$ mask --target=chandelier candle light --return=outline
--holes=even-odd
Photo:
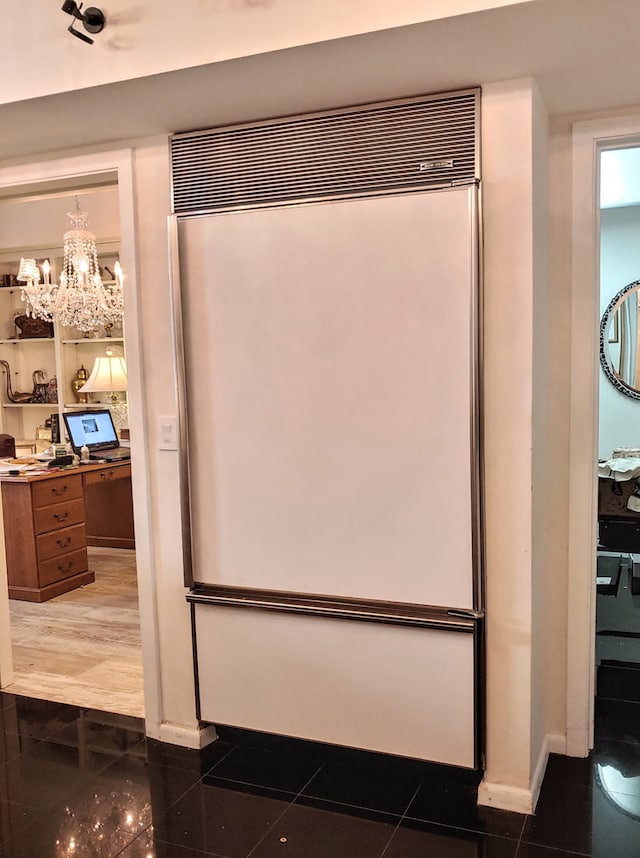
[[[114,264],[114,283],[102,283],[98,264],[95,235],[88,230],[87,213],[80,210],[76,198],[76,211],[68,213],[72,228],[64,234],[63,267],[58,283],[51,283],[51,265],[46,259],[42,266],[43,281],[40,280],[40,272],[34,259],[21,259],[17,280],[25,281],[22,291],[22,300],[26,302],[26,314],[85,332],[93,331],[100,326],[104,326],[108,337],[114,324],[121,322],[123,314],[123,276],[119,261]]]

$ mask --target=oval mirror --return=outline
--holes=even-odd
[[[600,326],[600,361],[605,375],[618,390],[629,397],[640,399],[640,281],[634,281],[625,287],[612,298],[603,315]]]

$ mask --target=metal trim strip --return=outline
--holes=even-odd
[[[195,604],[190,604],[190,611],[191,635],[193,664],[195,707],[196,717],[199,723],[202,723],[201,712],[200,678],[199,671],[199,665],[197,641],[196,614]]]
[[[179,459],[178,470],[181,519],[181,533],[184,583],[187,588],[194,584],[191,520],[191,492],[187,397],[186,396],[186,380],[184,334],[179,258],[178,219],[172,214],[168,218],[168,241],[171,325],[171,343],[175,375],[175,393],[178,411],[179,451]]]
[[[481,309],[480,276],[480,256],[479,252],[480,236],[479,192],[476,184],[470,191],[469,201],[471,226],[470,245],[470,254],[473,261],[472,280],[470,294],[471,307],[469,317],[469,339],[471,344],[469,374],[471,380],[470,403],[470,442],[471,512],[473,587],[473,604],[475,610],[481,610],[483,605],[483,573],[484,575],[482,513],[483,507],[481,469],[481,401],[480,397],[481,371],[480,313]]]
[[[483,620],[475,623],[474,632],[474,696],[475,706],[474,729],[474,766],[476,771],[485,769],[486,719],[486,683],[485,632]]]
[[[221,585],[198,585],[185,597],[189,603],[302,614],[310,616],[425,628],[434,628],[465,633],[473,633],[476,623],[483,615],[479,612],[458,612],[452,609],[370,600],[363,600],[288,592],[229,587]]]

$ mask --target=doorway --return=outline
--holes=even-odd
[[[570,421],[571,435],[569,476],[568,587],[567,640],[566,753],[572,756],[586,756],[593,746],[594,732],[596,607],[596,568],[598,476],[595,464],[598,459],[598,360],[600,237],[600,156],[603,151],[640,146],[640,116],[630,115],[575,123],[573,127],[571,152],[573,185],[572,196],[571,239],[572,252],[571,283]]]
[[[640,147],[605,149],[600,155],[600,330],[599,419],[598,544],[596,590],[596,720],[612,727],[628,718],[635,721],[635,708],[640,708],[640,375],[639,324],[640,254],[636,237],[640,232]]]
[[[137,610],[136,551],[99,540],[88,548],[90,569],[96,569],[96,583],[37,604],[7,598],[5,553],[3,549],[0,575],[0,686],[6,691],[140,716],[144,714],[140,625]],[[87,195],[91,229],[97,234],[99,251],[103,249],[105,268],[112,267],[116,246],[125,272],[125,325],[133,320],[132,330],[136,331],[135,271],[132,165],[131,152],[116,152],[3,170],[0,182],[0,203],[22,199],[25,212],[32,205],[62,204],[67,211],[75,196]],[[46,665],[43,671],[39,658],[51,642],[48,634],[77,628],[82,621],[90,643],[104,650],[99,669],[87,659],[87,647],[80,657],[76,649],[83,635],[69,634],[62,645],[58,682]],[[92,364],[95,350],[105,350],[102,342],[81,343],[55,336],[56,368],[76,364],[85,350],[87,363]],[[12,417],[17,435],[36,436],[33,421],[45,431],[42,437],[46,443],[46,427],[32,408]],[[67,371],[59,389],[59,400],[65,410],[74,407],[73,393],[65,389]],[[138,344],[134,339],[127,357],[130,368],[139,364]],[[134,649],[135,669],[130,669],[118,645]],[[57,237],[48,243],[60,247],[67,220],[56,223]],[[105,224],[109,206],[116,211],[117,229]],[[129,408],[130,425],[136,421],[135,408]],[[45,644],[39,653],[32,641],[39,639]],[[129,619],[127,633],[123,634],[122,618]],[[48,244],[35,239],[33,246]],[[119,337],[124,350],[124,330]],[[144,460],[139,470],[144,474]],[[122,694],[113,684],[115,679]]]

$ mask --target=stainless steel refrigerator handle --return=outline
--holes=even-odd
[[[179,454],[179,496],[181,515],[181,532],[184,583],[188,588],[193,586],[193,561],[191,519],[191,498],[188,439],[188,419],[187,414],[185,356],[183,330],[182,300],[180,276],[178,237],[178,217],[172,214],[168,218],[168,246],[170,289],[171,341],[174,370],[175,396],[178,410]]]

